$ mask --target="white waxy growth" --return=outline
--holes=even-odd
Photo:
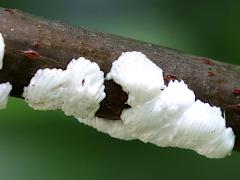
[[[191,106],[191,107],[187,109],[178,121],[176,125],[176,131],[174,134],[176,138],[174,142],[175,146],[179,147],[192,149],[201,154],[211,158],[221,158],[225,156],[230,154],[234,146],[235,136],[231,128],[226,128],[225,120],[222,116],[222,113],[219,107],[211,107],[208,103],[204,103],[198,100]]]
[[[103,83],[104,79],[103,72],[101,71],[96,63],[92,63],[84,58],[80,58],[70,62],[65,71],[60,69],[48,69],[38,70],[37,72],[31,80],[29,85],[24,90],[23,96],[28,103],[33,109],[38,110],[47,110],[62,109],[66,115],[72,115],[77,118],[93,118],[100,105],[99,104],[105,96]]]
[[[0,86],[0,109],[5,109],[7,105],[8,99],[9,94],[12,89],[12,85],[8,82],[6,83],[1,83]]]
[[[72,115],[76,117],[83,118],[90,118],[94,117],[96,112],[100,106],[100,102],[105,98],[104,85],[103,86],[104,80],[104,74],[96,63],[91,63],[90,61],[86,61],[85,58],[80,58],[77,60],[72,60],[67,67],[66,77],[68,77],[67,84],[68,89],[66,92],[62,109],[67,115]]]
[[[87,125],[96,129],[100,132],[106,133],[110,135],[112,137],[124,140],[132,140],[137,138],[133,137],[131,133],[129,128],[122,122],[124,121],[116,120],[110,120],[96,117],[92,119],[84,119],[78,118],[79,122],[83,123],[83,124]]]
[[[128,109],[123,112],[121,117],[124,123],[131,131],[131,135],[144,142],[149,142],[162,147],[168,147],[166,146],[185,148],[194,150],[201,154],[211,158],[218,158],[223,157],[231,152],[234,144],[234,135],[231,128],[226,128],[225,119],[222,117],[220,108],[213,107],[198,100],[194,103],[195,99],[193,92],[187,88],[183,81],[180,82],[176,81],[171,81],[166,89],[163,91],[161,95],[145,103],[144,105]]]
[[[122,86],[124,91],[128,92],[129,94],[128,104],[131,105],[131,108],[124,110],[121,117],[123,123],[117,128],[113,129],[116,131],[106,132],[115,137],[123,137],[120,131],[122,130],[129,135],[129,139],[135,138],[145,142],[149,142],[165,148],[167,146],[191,149],[210,158],[221,158],[231,153],[234,145],[235,136],[231,128],[226,128],[226,124],[221,112],[220,108],[214,107],[195,99],[194,93],[187,86],[183,81],[171,81],[165,89],[161,90],[163,86],[163,79],[160,68],[159,68],[142,54],[138,52],[127,52],[122,54],[117,61],[114,62],[110,72],[107,76],[108,79],[111,79]],[[156,88],[154,88],[155,82],[157,83]]]
[[[0,86],[0,109],[5,109],[7,105],[8,99],[9,94],[12,89],[12,85],[8,82],[6,83],[1,83]],[[0,32],[0,71],[2,68],[3,64],[3,60],[5,48],[4,40],[2,35]]]
[[[151,61],[143,54],[139,52],[130,52],[132,53],[127,52],[122,54],[117,61],[113,62],[112,68],[109,74],[108,72],[106,80],[113,79],[117,83],[121,85],[124,91],[128,93],[128,98],[127,103],[132,106],[140,105],[153,98],[161,93],[160,89],[162,89],[166,86],[164,86],[163,74],[162,70]]]
[[[0,69],[2,69],[3,64],[3,60],[5,47],[4,40],[2,35],[0,32]]]
[[[139,139],[144,142],[150,142],[159,145],[163,147],[170,146],[174,138],[173,132],[176,124],[178,120],[182,115],[186,109],[190,107],[195,101],[195,97],[192,91],[187,88],[186,84],[182,81],[180,82],[176,81],[174,82],[170,82],[167,88],[162,91],[161,95],[157,96],[151,100],[146,102],[142,106],[138,106],[125,110],[122,114],[121,118],[126,126],[131,129],[131,134]]]
[[[234,145],[235,137],[231,128],[226,128],[226,124],[221,112],[220,108],[214,107],[195,99],[195,95],[187,86],[183,81],[171,81],[166,88],[164,85],[162,70],[158,67],[142,53],[138,52],[125,52],[113,64],[111,70],[107,75],[107,80],[111,79],[122,86],[123,90],[129,94],[127,103],[132,107],[124,110],[121,115],[121,121],[109,120],[95,117],[95,114],[99,107],[99,103],[105,98],[103,72],[101,72],[97,64],[92,63],[84,58],[80,58],[77,60],[72,60],[65,71],[57,69],[49,69],[39,70],[32,79],[28,87],[25,87],[23,96],[32,108],[41,110],[62,109],[66,115],[72,115],[82,123],[95,128],[99,131],[106,133],[113,137],[126,140],[138,139],[144,142],[149,142],[162,147],[170,146],[195,150],[197,152],[210,158],[221,158],[231,153]]]
[[[63,103],[63,99],[62,97],[65,92],[64,84],[65,85],[66,84],[66,80],[65,71],[64,71],[60,69],[50,69],[46,68],[48,69],[42,69],[38,70],[32,79],[28,87],[25,87],[24,90],[23,96],[28,103],[30,107],[31,107],[36,110],[52,110],[61,109]]]

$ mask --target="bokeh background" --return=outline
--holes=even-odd
[[[231,156],[218,160],[208,159],[191,151],[171,148],[160,148],[150,144],[145,144],[138,141],[126,142],[111,138],[77,122],[73,117],[67,117],[60,111],[45,112],[35,111],[29,108],[23,100],[11,98],[7,109],[0,112],[0,180],[45,180],[106,179],[133,179],[143,180],[150,179],[235,179],[240,177],[239,167],[240,153],[234,151]],[[108,32],[182,50],[188,53],[204,56],[230,63],[240,64],[240,1],[222,0],[200,1],[180,0],[148,0],[144,1],[136,0],[45,0],[38,1],[30,0],[0,0],[0,6],[18,9],[51,19],[59,20],[69,24],[86,27],[93,30]]]

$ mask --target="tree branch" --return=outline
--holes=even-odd
[[[24,13],[16,10],[4,9],[0,8],[0,31],[4,36],[6,47],[3,68],[0,72],[0,82],[10,81],[13,86],[11,95],[15,97],[21,97],[23,91],[23,87],[28,85],[30,80],[38,69],[45,68],[60,68],[65,69],[67,64],[74,58],[82,56],[97,63],[105,74],[109,72],[113,61],[120,56],[122,52],[131,51],[141,51],[156,64],[163,69],[166,82],[172,79],[183,79],[194,92],[199,99],[212,105],[218,106],[225,110],[227,125],[232,127],[236,135],[235,149],[240,150],[240,88],[240,67],[211,60],[206,58],[189,55],[179,51],[130,39],[120,37],[103,33],[94,32],[78,27],[74,27],[47,20]],[[123,92],[120,86],[111,81],[105,81],[105,91],[107,96],[102,102],[99,110],[96,116],[112,119],[119,119],[122,109],[127,108],[125,103],[127,99],[127,94]]]

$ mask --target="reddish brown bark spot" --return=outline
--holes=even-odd
[[[211,77],[215,76],[216,74],[212,72],[208,72],[208,76]]]
[[[168,82],[172,80],[177,80],[178,79],[175,75],[169,74],[168,74],[164,76],[164,80]]]
[[[227,105],[228,110],[229,109],[233,109],[239,111],[240,111],[240,104],[237,104],[233,105]]]
[[[14,14],[14,10],[10,9],[4,9],[5,12],[11,15]]]
[[[22,51],[22,54],[28,58],[34,60],[39,59],[40,56],[39,53],[35,52],[37,51],[30,50],[26,50],[28,51]]]
[[[232,91],[234,95],[240,95],[240,88],[234,88]]]
[[[203,58],[201,59],[204,64],[210,65],[214,65],[215,63],[212,61],[206,58]]]

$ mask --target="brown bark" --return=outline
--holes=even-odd
[[[23,87],[28,85],[31,78],[39,68],[60,68],[64,69],[71,59],[83,56],[97,63],[105,74],[110,70],[112,62],[117,59],[122,52],[129,51],[140,51],[147,55],[150,59],[163,69],[166,82],[172,79],[183,79],[196,94],[197,98],[212,105],[220,106],[225,112],[227,121],[227,125],[232,127],[236,135],[236,140],[235,149],[240,149],[240,89],[240,66],[227,64],[211,60],[206,58],[189,55],[179,51],[130,39],[98,32],[94,32],[78,27],[74,27],[36,17],[19,11],[0,8],[0,31],[3,35],[5,40],[6,49],[3,68],[0,72],[0,82],[10,81],[13,86],[11,95],[15,97],[20,97],[23,91]],[[127,98],[127,94],[123,92],[120,86],[111,81],[105,81],[106,91],[107,96],[103,101],[99,110],[96,116],[114,119],[119,119],[122,109],[127,107],[125,104]]]

